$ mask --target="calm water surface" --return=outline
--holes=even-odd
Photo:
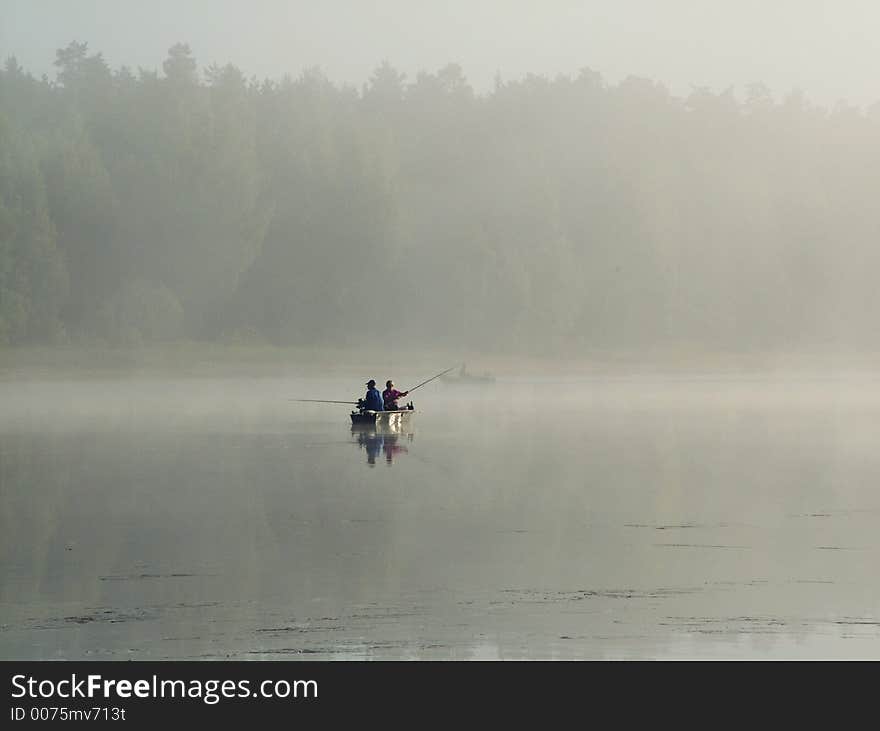
[[[0,381],[0,659],[90,659],[847,658],[880,658],[880,383],[869,381],[778,380],[756,378],[502,380],[491,386],[456,388],[436,382],[412,395],[418,411],[410,434],[352,433],[345,407],[292,403],[290,397],[356,398],[364,377],[345,379]]]

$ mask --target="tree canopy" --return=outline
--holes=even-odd
[[[477,95],[456,63],[409,79],[385,61],[360,90],[334,83],[315,68],[275,80],[248,78],[233,65],[199,68],[188,44],[175,44],[158,72],[112,68],[85,43],[74,42],[56,53],[57,79],[35,79],[10,58],[0,73],[0,344],[76,341],[126,343],[182,338],[217,339],[242,334],[278,344],[374,343],[392,335],[425,344],[483,347],[521,352],[701,345],[721,349],[806,348],[830,343],[875,347],[875,264],[880,256],[880,212],[873,199],[880,177],[880,109],[822,109],[796,93],[778,101],[756,83],[741,102],[733,93],[696,89],[686,98],[674,97],[661,83],[634,77],[612,86],[588,68],[574,77],[526,76]]]

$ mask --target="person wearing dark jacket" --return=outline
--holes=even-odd
[[[365,396],[359,404],[363,410],[383,411],[383,400],[381,395],[376,386],[375,380],[371,379],[367,383],[368,388]]]

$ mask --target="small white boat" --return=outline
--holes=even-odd
[[[350,415],[353,426],[376,428],[395,431],[407,428],[412,422],[415,411],[410,408],[390,411],[374,411],[370,410],[352,411]]]

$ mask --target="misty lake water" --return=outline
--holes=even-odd
[[[880,658],[880,381],[752,377],[503,379],[492,385],[460,387],[435,382],[413,395],[417,413],[410,433],[387,435],[351,431],[347,407],[292,403],[290,397],[357,398],[365,375],[351,378],[0,381],[0,656],[4,659],[331,659]]]

